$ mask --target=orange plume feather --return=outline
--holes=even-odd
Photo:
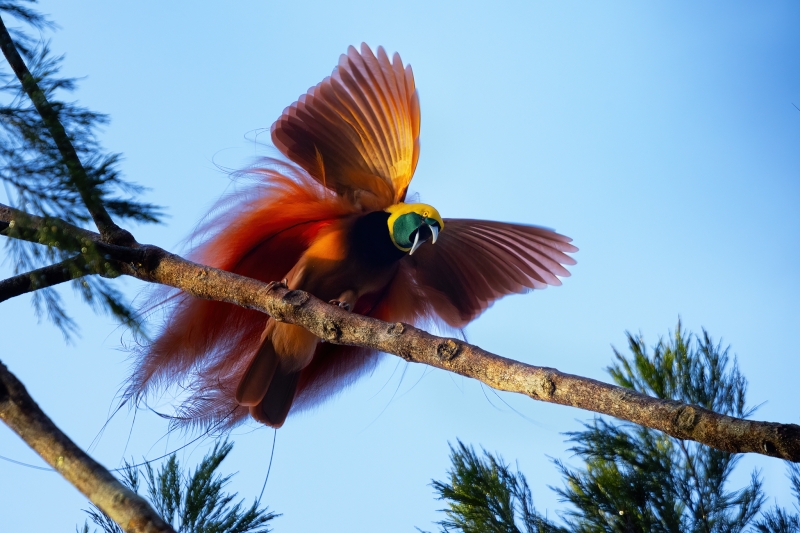
[[[568,254],[577,251],[568,238],[541,227],[476,220],[442,219],[431,205],[402,203],[419,156],[419,102],[411,70],[395,53],[392,61],[381,47],[375,54],[363,44],[360,53],[351,46],[333,73],[287,109],[271,128],[273,142],[295,165],[267,159],[252,173],[261,178],[257,185],[224,199],[193,235],[202,242],[189,256],[194,261],[266,282],[287,278],[291,288],[307,291],[358,313],[393,322],[433,321],[461,328],[504,295],[561,284],[559,277],[570,276],[564,265],[576,264]],[[154,389],[180,385],[187,391],[177,421],[222,428],[242,422],[248,413],[265,424],[280,428],[289,412],[314,406],[376,366],[377,354],[367,349],[326,344],[298,326],[274,322],[262,313],[219,302],[200,300],[175,292],[161,292],[156,299],[169,315],[153,343],[142,349],[124,397],[136,400]]]

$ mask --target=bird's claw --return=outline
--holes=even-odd
[[[272,281],[267,283],[267,291],[270,291],[274,289],[283,288],[288,288],[288,283],[286,278],[282,279],[284,280],[278,281]]]
[[[351,310],[351,306],[347,302],[334,299],[335,300],[330,300],[328,303],[339,307],[349,312]]]

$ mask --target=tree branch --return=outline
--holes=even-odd
[[[173,529],[159,517],[145,500],[123,485],[101,465],[85,453],[60,430],[47,416],[30,396],[21,382],[0,361],[0,418],[48,463],[99,508],[115,521],[128,533],[175,533]]]
[[[133,243],[133,235],[116,225],[105,208],[82,163],[65,129],[59,119],[58,113],[49,102],[20,55],[1,17],[0,18],[0,48],[21,84],[23,89],[31,100],[49,131],[63,159],[72,180],[103,238],[103,242],[126,244]]]
[[[199,298],[221,301],[264,312],[277,320],[301,326],[328,342],[365,347],[396,355],[410,362],[422,363],[478,380],[498,390],[521,393],[535,400],[571,406],[611,416],[664,432],[676,438],[691,440],[731,453],[757,453],[800,463],[800,425],[746,420],[719,414],[698,406],[653,398],[631,390],[583,377],[564,373],[552,368],[529,365],[502,357],[456,339],[435,336],[407,324],[392,324],[346,311],[326,303],[303,291],[291,290],[194,263],[154,246],[135,244],[131,247],[98,245],[102,251],[118,262],[117,269],[122,273],[146,281],[175,287]],[[2,216],[9,211],[0,205],[0,221],[11,222]],[[99,235],[81,230],[86,235],[99,239]]]
[[[43,226],[49,224],[52,219],[48,219],[35,215],[24,212],[4,204],[0,204],[0,234],[8,236],[8,230],[15,227],[24,228],[26,231],[21,235],[13,235],[13,237],[38,242],[37,240],[30,239],[26,239],[26,234],[34,234]],[[59,228],[68,233],[74,238],[80,240],[87,240],[94,243],[102,244],[103,242],[101,235],[95,232],[78,227],[58,219]]]
[[[30,292],[47,287],[53,286],[85,275],[94,273],[85,269],[86,263],[80,255],[79,255],[54,264],[25,273],[0,281],[0,302]]]

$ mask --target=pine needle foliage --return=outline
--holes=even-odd
[[[179,533],[269,533],[268,523],[279,515],[260,507],[260,502],[256,501],[249,507],[244,507],[244,500],[234,503],[237,495],[225,493],[224,489],[232,475],[222,476],[216,471],[232,449],[233,444],[226,441],[215,445],[191,474],[182,470],[176,454],[172,454],[157,471],[147,462],[142,471],[136,466],[126,463],[122,471],[122,482],[137,494],[144,487],[146,497],[158,514]],[[98,508],[93,506],[86,511],[93,523],[104,533],[123,533],[122,529]],[[82,529],[76,529],[80,533],[90,533],[88,521]]]
[[[792,487],[792,492],[795,498],[795,513],[792,513],[776,505],[767,511],[755,522],[754,531],[760,533],[800,533],[800,465],[793,463],[787,463],[789,477]]]
[[[443,531],[488,532],[665,533],[735,533],[744,531],[800,533],[800,517],[776,506],[756,519],[765,499],[759,474],[753,471],[748,485],[732,490],[728,481],[740,457],[692,442],[682,441],[644,427],[598,418],[586,424],[583,431],[568,433],[571,449],[583,462],[583,467],[573,468],[558,460],[554,461],[564,480],[564,487],[553,489],[569,506],[559,513],[562,520],[558,525],[546,519],[533,508],[529,487],[523,474],[513,471],[497,456],[484,451],[483,457],[461,442],[451,449],[451,465],[448,482],[432,481],[439,499],[447,501],[446,519],[438,523]],[[705,330],[699,335],[686,333],[679,322],[675,332],[649,350],[641,337],[628,334],[629,355],[615,350],[615,362],[608,370],[616,384],[659,398],[697,405],[731,416],[748,417],[754,411],[746,406],[747,382],[727,348],[715,342]],[[792,464],[790,474],[800,511],[800,469]]]
[[[76,163],[68,159],[59,148],[51,132],[53,121],[48,122],[38,111],[32,99],[6,61],[0,60],[0,179],[10,206],[47,219],[29,235],[21,235],[22,224],[0,227],[0,233],[12,238],[6,239],[7,257],[17,274],[31,271],[42,266],[73,259],[66,265],[78,294],[96,310],[112,315],[128,326],[138,330],[138,320],[120,294],[102,277],[114,277],[118,275],[91,243],[68,235],[55,219],[84,227],[91,219],[85,199],[103,208],[118,221],[158,222],[161,212],[157,206],[135,199],[146,189],[122,178],[118,168],[121,155],[104,151],[98,139],[98,131],[108,123],[108,117],[62,98],[77,88],[75,79],[59,75],[63,56],[53,56],[48,41],[43,38],[44,32],[56,28],[48,18],[27,6],[36,0],[0,1],[0,15],[5,23],[15,20],[23,23],[23,28],[9,28],[9,33],[39,90],[39,95],[47,101],[79,160],[80,172],[76,172]],[[61,299],[53,288],[44,286],[33,292],[33,304],[38,318],[45,316],[62,331],[67,339],[77,332],[77,326],[64,309]]]
[[[585,460],[585,468],[574,470],[557,461],[557,466],[565,478],[566,486],[556,492],[575,507],[564,514],[574,531],[621,531],[718,533],[743,531],[758,512],[764,500],[759,476],[754,472],[748,485],[738,490],[728,490],[727,481],[740,457],[695,443],[674,439],[654,430],[629,424],[619,424],[598,418],[586,425],[585,431],[570,433],[571,450]],[[649,352],[642,338],[628,334],[629,358],[615,349],[616,363],[607,370],[617,384],[655,397],[698,405],[722,414],[745,418],[753,413],[745,404],[747,383],[728,354],[729,350],[714,342],[706,330],[700,335],[686,334],[680,323],[669,340],[663,339]]]
[[[438,524],[443,532],[456,531],[467,533],[558,533],[568,531],[555,525],[536,512],[527,480],[521,472],[513,472],[501,458],[484,451],[482,457],[471,447],[459,441],[456,447],[451,446],[451,456],[452,467],[449,473],[449,482],[433,481],[432,485],[441,499],[447,501],[449,508],[442,511],[448,516]]]

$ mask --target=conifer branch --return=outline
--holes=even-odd
[[[654,398],[629,389],[545,367],[530,365],[502,357],[456,339],[439,337],[409,325],[400,323],[392,324],[346,311],[326,303],[303,291],[291,290],[277,284],[268,284],[228,272],[197,264],[152,245],[115,246],[102,244],[98,234],[83,230],[83,234],[94,239],[100,251],[116,263],[115,267],[119,272],[144,281],[171,286],[198,298],[227,302],[266,313],[276,320],[301,326],[328,342],[369,348],[399,356],[407,361],[425,364],[478,380],[498,390],[523,394],[535,400],[571,406],[614,417],[664,432],[672,437],[695,441],[730,453],[756,453],[800,463],[800,425],[753,421],[719,414],[699,406]],[[3,216],[10,210],[0,205],[0,221],[11,222]]]
[[[53,107],[29,70],[20,54],[3,21],[0,16],[0,48],[9,64],[22,85],[23,89],[31,100],[49,131],[62,157],[74,184],[105,242],[113,243],[130,244],[133,240],[133,235],[115,224],[103,204],[101,196],[89,177],[63,125],[59,119],[59,114]]]
[[[99,508],[120,525],[126,533],[175,533],[173,529],[161,519],[146,501],[118,481],[112,474],[83,451],[53,423],[30,396],[21,382],[0,361],[0,418],[49,464]]]

